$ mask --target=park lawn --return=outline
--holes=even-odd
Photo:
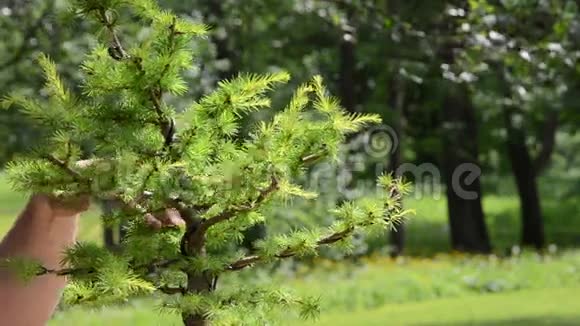
[[[517,325],[580,325],[580,288],[562,288],[558,289],[527,290],[518,292],[472,296],[460,298],[442,299],[402,304],[389,304],[375,310],[361,311],[354,313],[337,313],[330,315],[326,315],[316,322],[304,323],[304,325],[330,326],[351,325],[379,326],[390,325]]]
[[[531,290],[507,293],[491,294],[399,304],[388,304],[373,310],[360,310],[353,312],[336,312],[322,315],[318,321],[300,321],[290,317],[284,322],[274,322],[273,325],[329,326],[352,325],[375,326],[394,325],[530,325],[580,325],[579,287],[566,288]],[[90,310],[78,308],[56,315],[49,325],[53,326],[100,325],[114,326],[129,325],[149,326],[158,325],[182,325],[178,316],[161,314],[145,301],[137,301],[126,307],[117,307],[98,310]]]

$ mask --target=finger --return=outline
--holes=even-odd
[[[168,227],[175,226],[180,227],[185,226],[185,222],[178,211],[175,209],[167,209],[162,212],[160,216],[157,217],[160,221],[162,224],[162,226],[170,226]]]
[[[145,221],[145,223],[152,228],[156,230],[160,230],[163,225],[162,222],[152,215],[153,214],[148,213],[144,215]]]
[[[59,197],[51,195],[47,195],[47,198],[50,205],[54,212],[56,212],[61,215],[74,215],[79,214],[86,211],[90,206],[90,195],[86,194],[79,194],[72,197]]]
[[[74,167],[83,170],[88,168],[92,168],[99,167],[102,169],[110,169],[112,166],[113,161],[102,159],[84,159],[86,160],[81,160],[74,162]]]
[[[95,164],[96,160],[92,159],[88,159],[84,160],[80,160],[74,163],[74,166],[78,168],[86,168],[91,166]]]
[[[74,208],[82,212],[83,212],[89,209],[91,201],[91,196],[88,194],[80,194],[80,195],[73,199],[73,200],[72,204]]]

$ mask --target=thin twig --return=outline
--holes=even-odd
[[[53,155],[47,155],[46,154],[45,159],[57,166],[63,170],[68,174],[77,182],[81,183],[85,183],[89,180],[84,179],[82,175],[81,175],[76,171],[71,168],[67,163],[57,158]]]
[[[156,289],[166,294],[172,295],[173,294],[185,294],[187,291],[187,289],[182,287],[159,287]]]
[[[226,210],[219,214],[204,221],[201,225],[198,232],[204,232],[212,226],[218,223],[226,221],[239,214],[250,211],[260,205],[272,192],[276,191],[279,187],[278,181],[275,176],[271,176],[271,180],[269,186],[266,188],[261,190],[256,200],[249,204],[244,205],[236,207]]]
[[[317,249],[322,246],[331,244],[337,242],[346,238],[354,232],[354,228],[350,227],[342,231],[336,232],[328,236],[322,238],[317,241]],[[226,271],[235,271],[243,269],[260,261],[264,260],[264,257],[257,255],[251,255],[243,258],[229,265],[226,269]],[[296,251],[292,248],[288,248],[275,255],[275,257],[280,259],[292,257],[296,255]]]
[[[73,268],[51,269],[42,266],[36,276],[48,275],[65,276],[74,275],[91,274],[96,272],[96,269],[92,268]],[[136,270],[144,268],[149,269],[165,268],[175,264],[182,261],[179,259],[171,259],[169,260],[159,261],[148,264],[135,265],[131,269]]]
[[[152,103],[157,116],[157,124],[165,140],[165,144],[164,147],[168,147],[171,143],[173,139],[174,129],[174,124],[173,120],[166,118],[162,108],[162,98],[163,94],[160,83],[163,77],[169,69],[169,65],[166,65],[161,74],[155,87],[150,88],[148,92],[149,99]],[[114,23],[109,20],[104,10],[99,11],[101,21],[111,35],[112,41],[111,47],[109,49],[109,55],[114,59],[118,61],[129,59],[133,62],[141,73],[144,74],[145,72],[140,58],[133,58],[126,52],[114,27]],[[174,21],[170,27],[171,31],[170,40],[172,52],[174,51],[174,40],[176,32],[175,27],[176,22]]]
[[[238,215],[249,211],[259,206],[272,192],[276,191],[279,187],[278,181],[276,177],[272,175],[270,185],[264,189],[261,190],[257,198],[253,202],[226,210],[215,216],[200,222],[189,225],[183,237],[181,246],[184,253],[187,249],[184,248],[191,248],[195,251],[200,249],[202,247],[205,240],[205,235],[208,229],[212,226],[219,223],[224,222]]]
[[[342,240],[352,235],[355,230],[355,226],[351,226],[341,231],[337,231],[316,241],[317,249],[323,246],[332,244]],[[264,261],[266,257],[255,255],[251,255],[232,263],[226,267],[225,271],[235,271],[243,269],[260,261]],[[389,189],[389,197],[395,199],[395,204],[391,207],[386,207],[386,214],[392,216],[402,208],[400,201],[401,195],[396,186]],[[293,248],[289,247],[275,255],[273,257],[281,259],[295,256],[298,252]],[[366,222],[357,226],[364,227],[374,224],[374,222]],[[386,218],[383,220],[388,223],[390,220]],[[393,223],[397,223],[396,219]]]
[[[301,158],[301,160],[304,165],[308,165],[313,163],[317,161],[323,157],[323,155],[319,154],[309,154],[311,155],[307,155]]]
[[[74,269],[74,268],[53,269],[49,269],[41,266],[41,270],[35,275],[38,276],[46,275],[50,274],[58,276],[66,276],[73,275],[86,274],[90,274],[95,272],[95,269],[85,268]]]

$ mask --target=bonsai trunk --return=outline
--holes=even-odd
[[[211,279],[207,274],[201,274],[188,273],[188,280],[187,289],[186,293],[208,293],[214,291],[214,285]],[[190,314],[183,312],[182,317],[185,326],[206,326],[210,325],[204,313],[198,314]]]
[[[190,257],[205,256],[205,235],[197,231],[201,223],[199,219],[195,217],[194,212],[190,210],[180,210],[181,215],[186,221],[187,229],[182,239],[181,250],[182,254]],[[187,271],[187,286],[183,295],[201,293],[209,293],[215,290],[215,278],[208,273],[202,272]],[[210,325],[205,312],[192,314],[188,312],[182,312],[182,319],[185,326],[206,326]]]

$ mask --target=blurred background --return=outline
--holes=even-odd
[[[289,71],[294,79],[275,99],[284,104],[295,86],[320,73],[347,111],[381,114],[384,124],[346,141],[338,166],[318,164],[303,182],[322,194],[315,202],[297,201],[288,207],[271,207],[272,221],[247,234],[247,245],[264,235],[327,222],[326,209],[343,200],[361,197],[373,190],[373,181],[379,173],[391,172],[414,183],[414,191],[403,204],[417,213],[395,231],[358,238],[352,255],[346,257],[331,250],[307,262],[290,261],[234,276],[224,282],[283,283],[301,293],[320,295],[324,307],[320,321],[306,323],[281,311],[277,313],[287,324],[336,325],[506,325],[580,325],[579,301],[580,285],[580,235],[580,83],[580,11],[578,1],[556,0],[197,0],[159,0],[161,6],[213,27],[209,38],[193,45],[199,54],[194,68],[188,74],[191,98],[198,98],[213,89],[218,81],[243,72]],[[0,0],[0,97],[16,90],[24,94],[42,94],[42,75],[34,59],[41,52],[49,54],[58,64],[59,72],[72,88],[82,78],[77,69],[86,52],[98,42],[91,24],[69,18],[65,0]],[[2,177],[1,168],[13,157],[36,143],[36,130],[15,109],[0,110],[0,236],[6,232],[26,201],[23,195],[12,192]],[[53,325],[164,325],[181,324],[178,316],[159,316],[148,300],[137,300],[124,306],[102,310],[69,309],[56,314]],[[111,209],[110,203],[101,203],[82,219],[81,239],[98,241],[114,249],[123,236],[122,231],[102,228],[99,209]],[[127,43],[143,33],[136,21],[123,23],[122,35]],[[247,119],[247,125],[270,117],[273,112],[258,112]]]

